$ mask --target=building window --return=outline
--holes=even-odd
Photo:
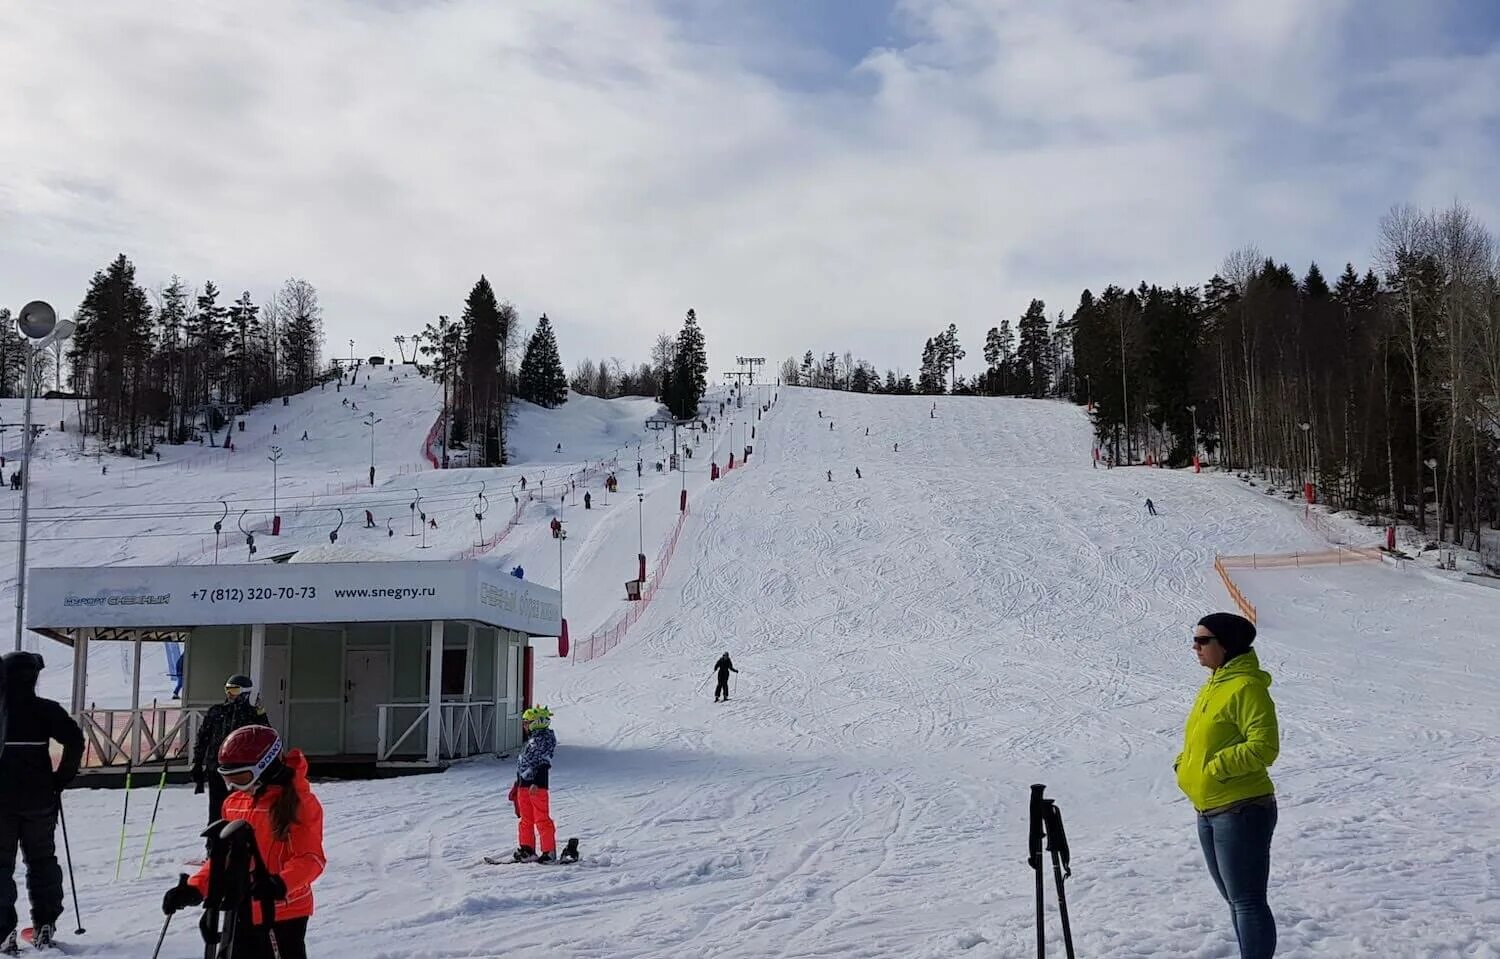
[[[467,694],[466,680],[468,653],[467,648],[444,648],[442,656],[441,693],[444,696],[462,696]]]

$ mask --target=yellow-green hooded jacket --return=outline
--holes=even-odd
[[[1200,813],[1248,799],[1271,795],[1275,790],[1267,771],[1279,753],[1279,733],[1274,704],[1268,692],[1272,677],[1260,668],[1254,650],[1236,656],[1212,674],[1199,693],[1185,724],[1184,747],[1174,766],[1180,788]]]

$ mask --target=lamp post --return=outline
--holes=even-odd
[[[278,512],[277,508],[278,470],[278,463],[283,454],[282,448],[276,446],[269,446],[270,453],[267,458],[272,463],[273,469],[273,530],[275,529]]]
[[[24,360],[23,407],[23,426],[21,460],[19,469],[22,491],[18,541],[14,648],[21,651],[23,637],[29,495],[29,470],[31,450],[34,440],[31,421],[32,399],[35,356],[49,345],[67,339],[73,331],[73,321],[58,321],[55,310],[44,301],[32,301],[23,306],[15,321],[17,329],[26,340]]]
[[[560,523],[557,536],[559,547],[559,566],[558,577],[559,609],[559,616],[561,621],[563,615],[563,591],[564,581],[563,564],[564,560],[563,551],[563,544],[567,537],[567,533]]]
[[[1198,435],[1196,425],[1196,404],[1187,405],[1186,409],[1190,412],[1192,419],[1192,456],[1196,459],[1198,452]]]
[[[1434,458],[1429,458],[1424,461],[1424,465],[1433,473],[1434,497],[1437,516],[1438,530],[1438,537],[1440,542],[1443,530],[1443,519],[1440,486],[1439,488],[1437,471],[1438,461]]]
[[[381,419],[376,417],[374,413],[370,411],[362,421],[370,430],[371,447],[370,452],[369,483],[372,487],[375,482],[375,425],[382,421]]]
[[[644,497],[642,493],[638,493],[638,554],[644,557],[643,538],[643,505]]]
[[[1304,474],[1304,482],[1310,482],[1312,478],[1312,462],[1310,438],[1311,423],[1307,422],[1298,422],[1297,425],[1304,435],[1304,454],[1306,458],[1307,469]]]

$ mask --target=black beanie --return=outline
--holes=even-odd
[[[1216,612],[1203,617],[1198,624],[1208,629],[1232,658],[1249,650],[1257,634],[1255,625],[1240,615],[1224,612]]]

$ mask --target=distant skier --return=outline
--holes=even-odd
[[[348,398],[343,398],[341,402],[341,406],[347,407],[349,403]]]
[[[591,494],[587,491],[586,491],[583,498],[584,505],[586,510],[591,510]]]
[[[823,417],[822,410],[818,410],[818,416],[821,420]]]
[[[562,446],[559,442],[556,446],[555,452],[556,452],[560,453],[562,450]]]
[[[365,512],[366,521],[365,528],[376,528],[374,518],[372,513],[368,508]]]
[[[516,781],[512,788],[512,796],[518,816],[518,846],[511,859],[516,862],[535,862],[543,864],[556,862],[556,835],[554,822],[550,816],[550,798],[549,791],[550,769],[557,743],[555,733],[550,729],[551,713],[546,706],[530,706],[521,715],[530,735],[518,756]]]
[[[84,748],[83,732],[59,703],[36,695],[35,688],[44,659],[37,653],[14,651],[0,656],[0,709],[4,709],[4,748],[0,755],[0,953],[18,954],[14,875],[18,845],[26,864],[26,880],[35,945],[39,950],[51,945],[56,923],[64,908],[63,875],[55,854],[55,832],[60,806],[60,793],[71,783],[79,768]],[[63,747],[60,764],[54,772],[49,749],[53,740]]]
[[[834,428],[834,424],[831,420],[829,423],[829,428],[831,432]]]
[[[269,724],[265,711],[251,700],[253,684],[249,676],[239,674],[228,677],[224,688],[225,701],[209,708],[198,730],[192,759],[191,776],[195,784],[194,794],[201,794],[207,789],[209,795],[208,824],[222,818],[222,807],[229,790],[222,778],[209,772],[217,764],[219,750],[231,733],[245,726]]]
[[[519,481],[521,490],[525,491],[527,487],[527,480],[525,476],[521,476]]]
[[[866,427],[864,433],[864,434],[867,438],[869,435],[869,427]]]
[[[301,440],[306,441],[309,437],[306,429],[302,435]]]
[[[894,445],[893,443],[893,452],[899,452],[899,443],[895,443]]]
[[[862,474],[859,468],[857,466],[854,471],[857,479],[862,479]]]
[[[729,676],[731,672],[737,673],[738,671],[733,665],[727,650],[714,665],[713,671],[717,673],[717,681],[715,689],[715,702],[730,699],[729,686]]]
[[[524,568],[519,564],[510,571],[511,576],[517,579],[524,579]]]
[[[429,529],[438,529],[438,525],[435,516],[429,519]]]
[[[275,424],[273,424],[273,436],[278,434],[278,426]]]
[[[831,470],[827,470],[827,481],[831,483],[832,481],[832,475]]]
[[[103,464],[102,466],[101,475],[107,475],[108,469],[108,464]]]
[[[1147,498],[1145,501],[1145,505],[1149,515],[1154,516],[1158,515],[1157,511],[1151,499]]]

